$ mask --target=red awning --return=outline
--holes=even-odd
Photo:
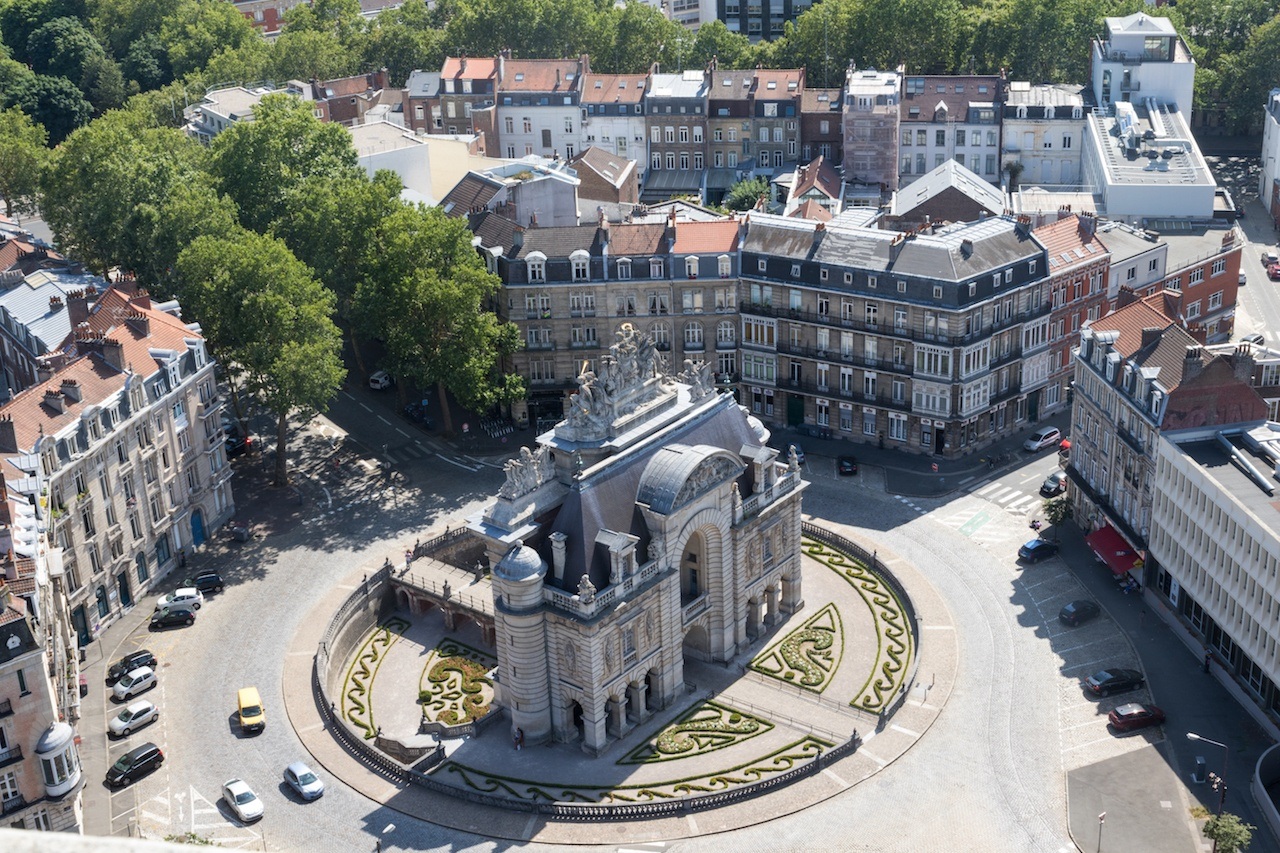
[[[1123,574],[1131,569],[1143,567],[1143,560],[1137,553],[1120,535],[1112,526],[1108,525],[1087,536],[1085,541],[1094,552],[1096,556],[1110,568],[1115,575]]]

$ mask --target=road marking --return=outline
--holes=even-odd
[[[384,417],[378,414],[377,419],[380,421],[389,426],[392,426],[391,422]]]
[[[1097,644],[1109,638],[1099,638],[1099,639],[1064,649],[1055,650],[1055,653],[1060,656],[1069,652],[1088,647],[1088,646]],[[1057,636],[1061,636],[1064,632],[1060,632]],[[1050,639],[1054,638],[1052,635]]]
[[[407,438],[413,438],[407,433],[398,427],[397,427],[395,431]]]
[[[370,412],[374,411],[367,405],[363,403],[359,403],[359,404],[365,411]]]
[[[474,472],[476,469],[461,462],[439,453],[434,454],[442,460],[468,471]]]
[[[1067,672],[1073,670],[1085,668],[1090,668],[1099,664],[1106,660],[1110,660],[1112,658],[1097,658],[1084,663],[1071,665],[1063,668],[1062,672]]]
[[[1073,730],[1090,726],[1096,726],[1099,721],[1097,718],[1086,722],[1063,728],[1060,728],[1060,733],[1073,731]]]
[[[856,750],[856,754],[865,755],[882,768],[887,766],[888,762],[868,751],[865,746]],[[864,737],[864,745],[866,741]]]
[[[921,734],[896,724],[894,724],[889,727],[895,731],[902,733],[914,738],[920,738]]]
[[[1063,753],[1074,751],[1086,747],[1094,746],[1099,743],[1108,742],[1115,742],[1116,738],[1109,736],[1085,743],[1072,746],[1062,749]]]
[[[829,768],[824,768],[822,772],[842,787],[848,787],[848,783],[839,776],[832,770]]]
[[[139,809],[139,815],[143,818],[150,821],[154,824],[160,827],[167,827],[168,819],[144,809]],[[119,817],[126,813],[122,813]]]
[[[978,477],[974,475],[960,481],[958,485],[961,487],[974,480]]]
[[[987,523],[991,518],[986,511],[981,511],[959,528],[959,532],[966,536],[971,536]]]

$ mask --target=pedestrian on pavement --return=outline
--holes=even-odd
[[[406,549],[405,554],[405,564],[407,568],[412,562],[413,554],[410,549]]]
[[[1206,675],[1210,673],[1211,657],[1211,652],[1206,649],[1203,662],[1203,671]]]

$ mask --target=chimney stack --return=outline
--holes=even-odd
[[[16,453],[19,449],[17,443],[16,432],[13,421],[11,416],[3,413],[0,417],[0,452],[9,453]]]
[[[89,316],[88,300],[89,294],[88,290],[83,289],[66,294],[70,322],[73,328],[88,320]]]
[[[567,535],[559,530],[550,534],[553,555],[553,573],[557,586],[563,581],[566,559]]]
[[[1185,348],[1182,382],[1188,382],[1198,377],[1203,372],[1203,365],[1201,359],[1201,348],[1197,345],[1190,345]]]
[[[83,398],[81,390],[77,380],[70,378],[62,379],[60,390],[63,396],[68,399],[75,402],[81,402]]]
[[[1242,382],[1251,383],[1255,361],[1251,347],[1247,345],[1241,345],[1236,348],[1229,358],[1235,378]]]
[[[49,309],[51,313],[56,313],[64,308],[64,302],[61,296],[50,296],[49,303]]]
[[[1147,327],[1142,330],[1141,337],[1141,349],[1145,349],[1160,340],[1162,333],[1162,329],[1154,327]]]
[[[61,392],[53,389],[48,389],[44,392],[43,401],[44,404],[60,414],[66,412],[65,400]]]
[[[135,311],[127,315],[125,319],[126,323],[135,333],[144,338],[149,337],[150,333],[149,316],[144,313],[139,311]]]

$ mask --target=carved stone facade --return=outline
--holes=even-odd
[[[650,338],[624,324],[597,371],[583,371],[568,417],[507,466],[507,480],[494,502],[470,522],[471,530],[485,541],[493,571],[498,668],[497,699],[529,741],[578,742],[593,755],[684,693],[686,660],[727,661],[784,615],[802,607],[799,554],[802,482],[797,465],[777,460],[777,452],[765,445],[769,432],[728,395],[717,394],[708,368],[692,364],[673,376]]]

